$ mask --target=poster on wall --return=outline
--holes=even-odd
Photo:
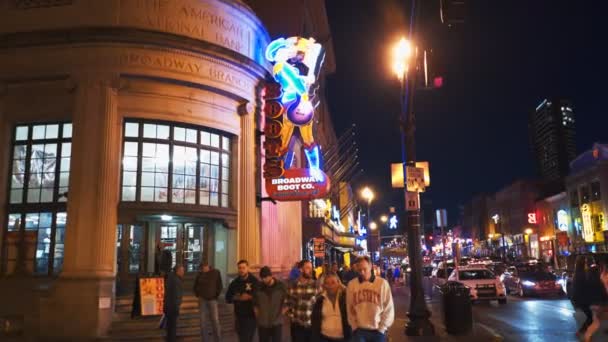
[[[325,239],[323,238],[314,238],[313,240],[314,256],[317,258],[324,258],[325,256]]]
[[[164,295],[164,279],[161,277],[151,277],[147,278],[139,278],[139,291],[141,307],[141,315],[146,316],[163,315]]]
[[[272,74],[274,79],[266,83],[263,96],[264,130],[265,139],[263,145],[265,157],[264,170],[265,186],[268,196],[278,201],[299,201],[325,197],[329,191],[330,183],[328,176],[322,171],[321,148],[315,140],[313,132],[314,116],[319,100],[315,93],[317,88],[316,83],[324,58],[323,47],[312,38],[292,37],[276,39],[269,44],[266,50],[266,59],[273,64]],[[300,139],[303,151],[294,149],[296,139]],[[307,160],[299,165],[296,161],[303,152]]]

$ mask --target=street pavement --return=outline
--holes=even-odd
[[[522,298],[514,296],[509,296],[507,305],[500,305],[495,302],[481,302],[473,305],[473,330],[470,334],[463,336],[453,336],[446,334],[444,326],[439,295],[435,292],[432,298],[426,297],[427,305],[432,314],[431,321],[434,325],[437,335],[436,337],[416,338],[404,336],[404,327],[407,322],[406,312],[409,306],[409,288],[400,286],[394,288],[394,298],[396,309],[396,320],[389,332],[389,341],[393,342],[402,341],[490,341],[537,342],[552,341],[569,342],[581,341],[575,334],[578,326],[584,321],[584,315],[579,311],[575,311],[567,298]],[[608,322],[605,321],[594,337],[593,342],[608,341]]]

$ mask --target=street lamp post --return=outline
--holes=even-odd
[[[411,267],[410,291],[410,303],[408,315],[409,320],[405,328],[405,334],[409,336],[435,336],[435,329],[429,319],[431,314],[426,305],[422,283],[422,266],[420,240],[420,209],[407,210],[407,223],[408,255]],[[415,116],[412,108],[414,77],[409,77],[408,72],[410,55],[412,55],[412,47],[406,39],[402,37],[394,51],[394,70],[400,82],[401,113],[400,117],[401,125],[401,140],[404,187],[404,197],[407,198],[407,166],[415,167],[416,158],[415,149]],[[416,0],[412,0],[412,10],[415,11]]]
[[[366,187],[361,191],[361,195],[366,201],[367,199],[367,217],[366,222],[368,227],[371,230],[371,223],[373,223],[371,220],[370,211],[371,203],[375,196],[373,191],[368,187]],[[371,259],[373,262],[373,255],[371,250],[370,249]],[[370,232],[369,234],[371,235],[371,231]]]

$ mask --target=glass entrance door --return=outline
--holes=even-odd
[[[187,224],[185,227],[183,243],[183,251],[185,271],[188,272],[194,272],[198,271],[200,263],[203,261],[204,243],[204,227],[201,225],[191,225]]]
[[[176,265],[177,257],[179,257],[181,253],[178,253],[178,248],[182,246],[178,246],[178,225],[160,225],[160,238],[161,248],[164,250],[169,250],[172,256],[172,260],[171,269]]]

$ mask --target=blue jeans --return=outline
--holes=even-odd
[[[386,336],[380,332],[378,331],[368,330],[362,329],[358,329],[353,332],[353,335],[352,342],[385,342],[386,340]]]
[[[217,300],[206,300],[202,298],[199,298],[199,311],[200,315],[201,337],[203,342],[208,340],[209,332],[205,328],[205,322],[207,321],[213,333],[213,342],[220,342],[221,336],[221,329],[219,320],[218,305]]]

